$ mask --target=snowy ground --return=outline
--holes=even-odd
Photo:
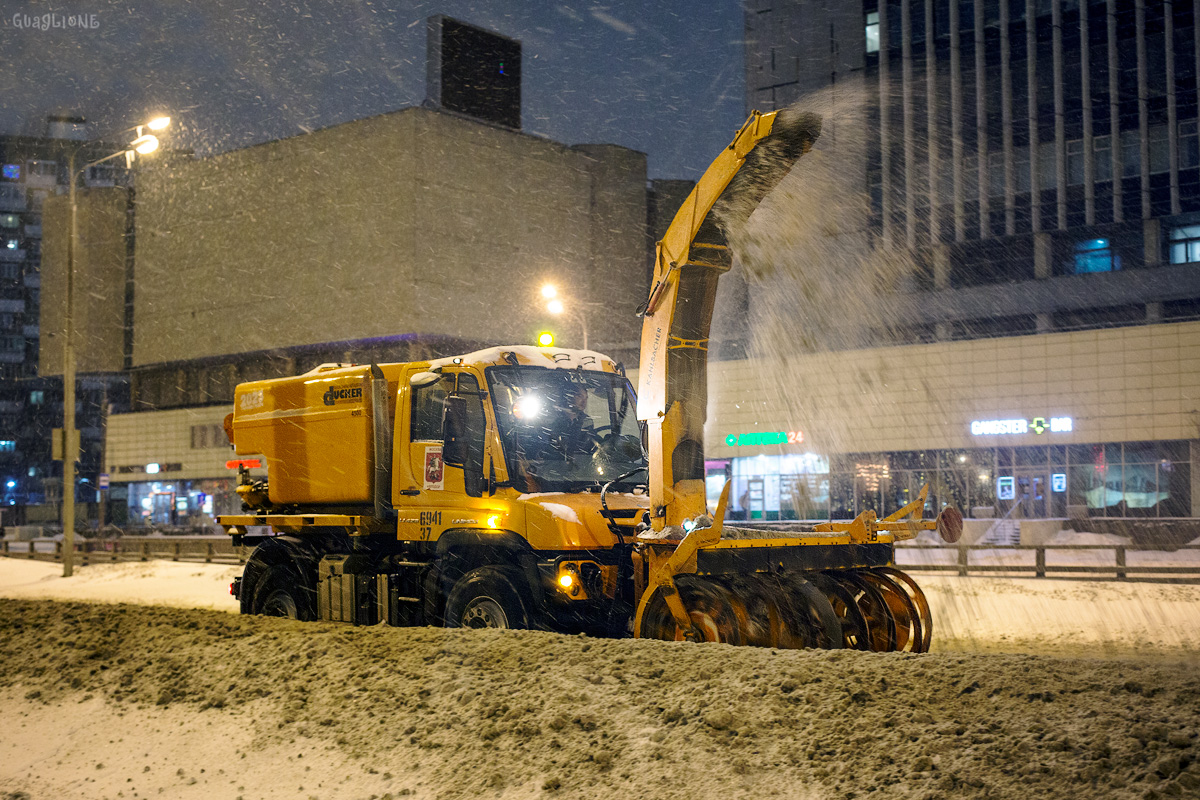
[[[606,641],[542,633],[366,628],[237,616],[227,588],[238,567],[160,562],[93,565],[64,580],[59,565],[0,558],[0,706],[6,723],[0,736],[0,798],[358,798],[695,797],[716,792],[733,797],[841,798],[871,794],[898,798],[1067,796],[1124,797],[1200,794],[1200,586],[918,575],[933,607],[935,652],[927,655],[779,651],[638,641]]]

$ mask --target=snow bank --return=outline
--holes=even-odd
[[[77,566],[71,578],[62,578],[62,564],[0,557],[0,597],[10,598],[71,600],[106,603],[126,603],[220,610],[237,613],[238,604],[229,593],[230,584],[242,571],[242,566],[163,561],[125,562]]]
[[[1199,685],[1193,664],[1026,656],[792,651],[632,640],[597,640],[529,631],[363,628],[178,609],[5,600],[0,603],[0,702],[8,734],[0,738],[0,797],[68,800],[167,797],[177,800],[325,800],[495,798],[654,798],[658,800],[883,797],[902,800],[949,797],[1025,798],[1191,796],[1200,784]]]

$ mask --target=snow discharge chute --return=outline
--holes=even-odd
[[[651,517],[655,530],[678,525],[705,513],[703,428],[707,404],[706,367],[710,329],[719,276],[730,269],[732,259],[727,240],[805,153],[809,151],[821,133],[821,117],[789,108],[767,114],[753,112],[729,146],[713,161],[680,208],[657,248],[652,291],[644,307],[637,417],[650,425],[650,465]]]

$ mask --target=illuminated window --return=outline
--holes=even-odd
[[[14,229],[18,227],[20,223],[20,220],[18,216],[14,214],[0,214],[0,227]]]
[[[1196,263],[1200,262],[1200,223],[1173,228],[1170,232],[1170,264]]]
[[[880,49],[880,37],[879,12],[871,12],[866,14],[865,35],[867,53],[877,53]]]
[[[21,167],[17,164],[4,164],[0,173],[4,179],[13,180],[19,180],[21,176]]]
[[[0,440],[0,453],[11,453],[16,451],[16,444],[15,440]]]
[[[1120,269],[1120,257],[1113,253],[1110,240],[1106,239],[1089,239],[1078,243],[1074,246],[1073,267],[1073,273],[1080,274],[1115,271]]]

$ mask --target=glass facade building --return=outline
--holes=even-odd
[[[1025,518],[1081,516],[1128,517],[1185,517],[1191,514],[1191,465],[1189,441],[1175,441],[933,450],[824,456],[811,453],[766,454],[705,462],[710,506],[715,507],[725,480],[732,480],[731,499],[732,517],[765,520],[810,520],[849,519],[868,509],[883,517],[915,499],[924,484],[930,484],[927,514],[950,504],[979,517],[1014,515]]]

